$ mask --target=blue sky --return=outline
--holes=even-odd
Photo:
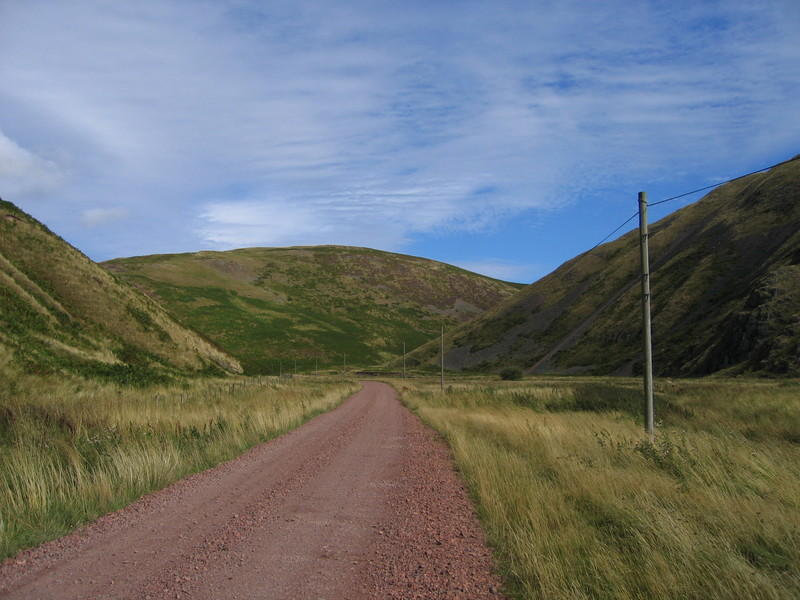
[[[439,259],[502,278],[531,282],[594,244],[635,211],[637,191],[647,190],[652,201],[778,162],[800,152],[800,4],[795,0],[700,2],[579,1],[263,2],[243,0],[114,2],[110,0],[0,0],[0,196],[19,205],[96,260],[151,253],[329,243],[367,246]],[[654,219],[681,205],[671,202],[653,213]]]

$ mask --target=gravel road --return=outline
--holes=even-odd
[[[0,564],[0,597],[18,599],[157,599],[168,598],[225,599],[298,598],[307,599],[412,598],[499,598],[499,579],[493,574],[491,558],[464,488],[452,466],[448,450],[437,436],[400,404],[392,387],[368,381],[361,391],[330,412],[277,439],[254,448],[235,460],[177,482],[68,536],[25,552]]]

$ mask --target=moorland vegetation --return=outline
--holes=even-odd
[[[162,303],[179,321],[204,335],[240,361],[248,374],[278,374],[282,359],[284,367],[297,361],[299,371],[310,372],[318,365],[326,368],[346,363],[365,366],[381,364],[402,353],[403,342],[409,350],[432,338],[443,324],[449,328],[469,320],[517,292],[523,286],[500,281],[432,260],[363,248],[336,246],[281,248],[251,248],[220,252],[204,252],[123,258],[102,263],[105,268]]]
[[[660,380],[656,388],[657,435],[653,443],[641,432],[641,381],[622,378],[537,377],[515,382],[473,378],[457,379],[442,392],[436,379],[407,379],[394,381],[405,403],[446,438],[470,490],[512,597],[591,599],[607,598],[722,599],[763,598],[788,600],[800,596],[800,383],[796,380]]]
[[[182,381],[145,387],[113,384],[100,380],[68,376],[64,377],[22,375],[2,370],[4,384],[0,389],[0,559],[14,554],[20,550],[60,536],[97,517],[124,506],[146,493],[159,489],[183,477],[239,455],[248,448],[293,429],[315,415],[333,408],[358,387],[354,381],[333,377],[285,378],[186,378]]]

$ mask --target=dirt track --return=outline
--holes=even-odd
[[[0,598],[40,599],[139,598],[255,599],[260,598],[497,598],[499,582],[491,572],[491,561],[467,497],[442,442],[397,401],[394,391],[383,383],[366,383],[362,390],[333,411],[276,440],[256,447],[237,459],[174,484],[71,535],[26,552],[0,565]]]

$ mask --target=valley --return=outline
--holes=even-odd
[[[0,221],[0,458],[0,597],[69,597],[299,597],[642,598],[792,598],[798,595],[800,391],[797,376],[800,335],[800,212],[800,161],[795,161],[721,187],[699,201],[656,222],[651,227],[657,430],[653,441],[642,434],[640,363],[638,303],[638,239],[635,231],[574,258],[530,287],[504,282],[431,260],[347,246],[260,248],[121,258],[98,265],[9,202]],[[441,362],[439,331],[445,326],[444,380],[430,376]],[[405,341],[408,378],[398,378]]]

